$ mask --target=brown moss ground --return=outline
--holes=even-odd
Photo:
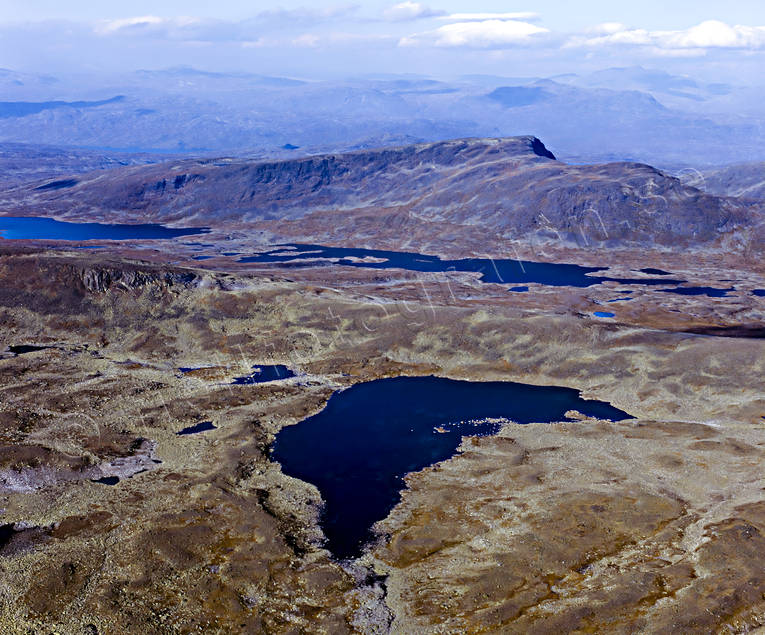
[[[383,376],[437,373],[458,378],[564,385],[583,389],[586,397],[607,400],[638,417],[638,421],[616,424],[590,421],[550,426],[508,427],[497,437],[468,442],[460,456],[409,478],[410,491],[381,527],[386,536],[366,562],[386,575],[394,632],[642,632],[742,630],[760,624],[765,587],[761,578],[762,484],[765,342],[751,339],[707,337],[659,330],[650,296],[629,306],[634,324],[608,324],[583,317],[594,293],[616,293],[608,290],[544,292],[514,299],[466,279],[449,290],[440,280],[421,285],[404,274],[355,271],[329,288],[326,273],[228,275],[198,271],[190,283],[181,270],[90,255],[5,253],[0,261],[0,336],[4,344],[47,344],[50,349],[0,360],[0,524],[24,523],[35,531],[21,532],[0,553],[0,624],[5,632],[121,633],[386,631],[387,617],[353,572],[342,569],[321,549],[316,517],[319,494],[313,487],[285,477],[265,454],[275,432],[318,410],[336,387]],[[762,317],[761,299],[737,297],[726,304],[679,298],[686,320],[695,324]],[[294,380],[261,386],[229,386],[226,382],[258,363],[285,363],[308,374]],[[126,463],[141,452],[141,438],[157,444],[148,471],[131,475]],[[123,479],[114,487],[90,482],[96,471],[117,466]],[[218,430],[180,438],[174,432],[206,419]],[[209,368],[183,375],[179,366]],[[103,286],[105,268],[112,272],[111,285]]]

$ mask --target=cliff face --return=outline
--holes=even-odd
[[[58,217],[119,222],[156,222],[211,226],[221,230],[265,228],[282,235],[297,232],[294,221],[306,221],[315,237],[331,231],[340,239],[352,235],[361,215],[368,221],[371,214],[382,227],[392,216],[412,237],[423,231],[432,234],[436,225],[482,231],[508,238],[543,237],[572,243],[586,233],[588,242],[609,246],[632,244],[667,246],[717,244],[733,234],[760,226],[763,215],[759,204],[710,195],[646,165],[625,163],[598,165],[567,165],[556,161],[541,141],[531,136],[503,139],[468,139],[283,161],[251,162],[236,160],[185,161],[120,169],[68,180],[19,188],[0,196],[0,210],[6,214],[54,214]]]
[[[113,288],[117,288],[127,290],[138,289],[152,285],[165,289],[172,287],[189,287],[198,280],[193,272],[181,271],[142,270],[135,268],[124,267],[120,268],[100,268],[89,267],[78,270],[77,275],[85,289],[91,292],[105,292]]]

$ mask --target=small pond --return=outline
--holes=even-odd
[[[116,476],[107,476],[97,479],[92,479],[91,478],[92,482],[106,485],[111,486],[115,486],[120,482],[120,478]]]
[[[210,421],[202,421],[202,422],[186,427],[175,433],[182,436],[196,434],[217,429],[217,427]]]

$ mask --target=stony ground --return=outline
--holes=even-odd
[[[763,325],[765,300],[747,292],[765,286],[758,268],[732,260],[704,255],[620,254],[622,266],[667,266],[701,285],[729,276],[745,281],[731,298],[644,295],[620,305],[618,321],[593,320],[598,303],[620,296],[623,288],[570,289],[533,288],[529,294],[508,294],[500,285],[484,285],[468,274],[441,276],[345,268],[243,270],[216,260],[194,263],[182,249],[131,250],[111,255],[0,244],[0,343],[48,347],[0,359],[0,631],[11,633],[317,633],[750,632],[765,622],[765,477],[765,339],[690,334],[696,328]],[[285,477],[267,453],[275,432],[322,408],[334,389],[382,376],[432,374],[461,378],[569,386],[630,412],[637,419],[619,423],[584,420],[550,425],[506,425],[498,436],[466,440],[455,458],[408,477],[401,504],[379,526],[380,539],[358,562],[339,564],[321,547],[320,494],[313,486]],[[285,363],[300,375],[274,384],[231,386],[229,382],[258,363]],[[201,421],[212,421],[218,429],[186,437],[175,432]],[[586,252],[565,254],[567,262],[594,258]],[[105,477],[120,478],[115,486],[96,481]]]

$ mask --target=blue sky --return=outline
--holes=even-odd
[[[688,69],[720,79],[734,74],[747,82],[761,69],[765,50],[765,3],[760,0],[698,0],[691,2],[657,0],[623,3],[603,0],[502,2],[495,0],[446,0],[330,3],[313,0],[286,0],[277,3],[230,0],[132,0],[129,4],[86,0],[4,0],[0,21],[0,67],[31,71],[106,71],[191,65],[211,70],[241,70],[302,76],[336,76],[364,73],[418,73],[444,77],[468,72],[510,75],[542,75],[635,64],[666,68],[680,72]]]

